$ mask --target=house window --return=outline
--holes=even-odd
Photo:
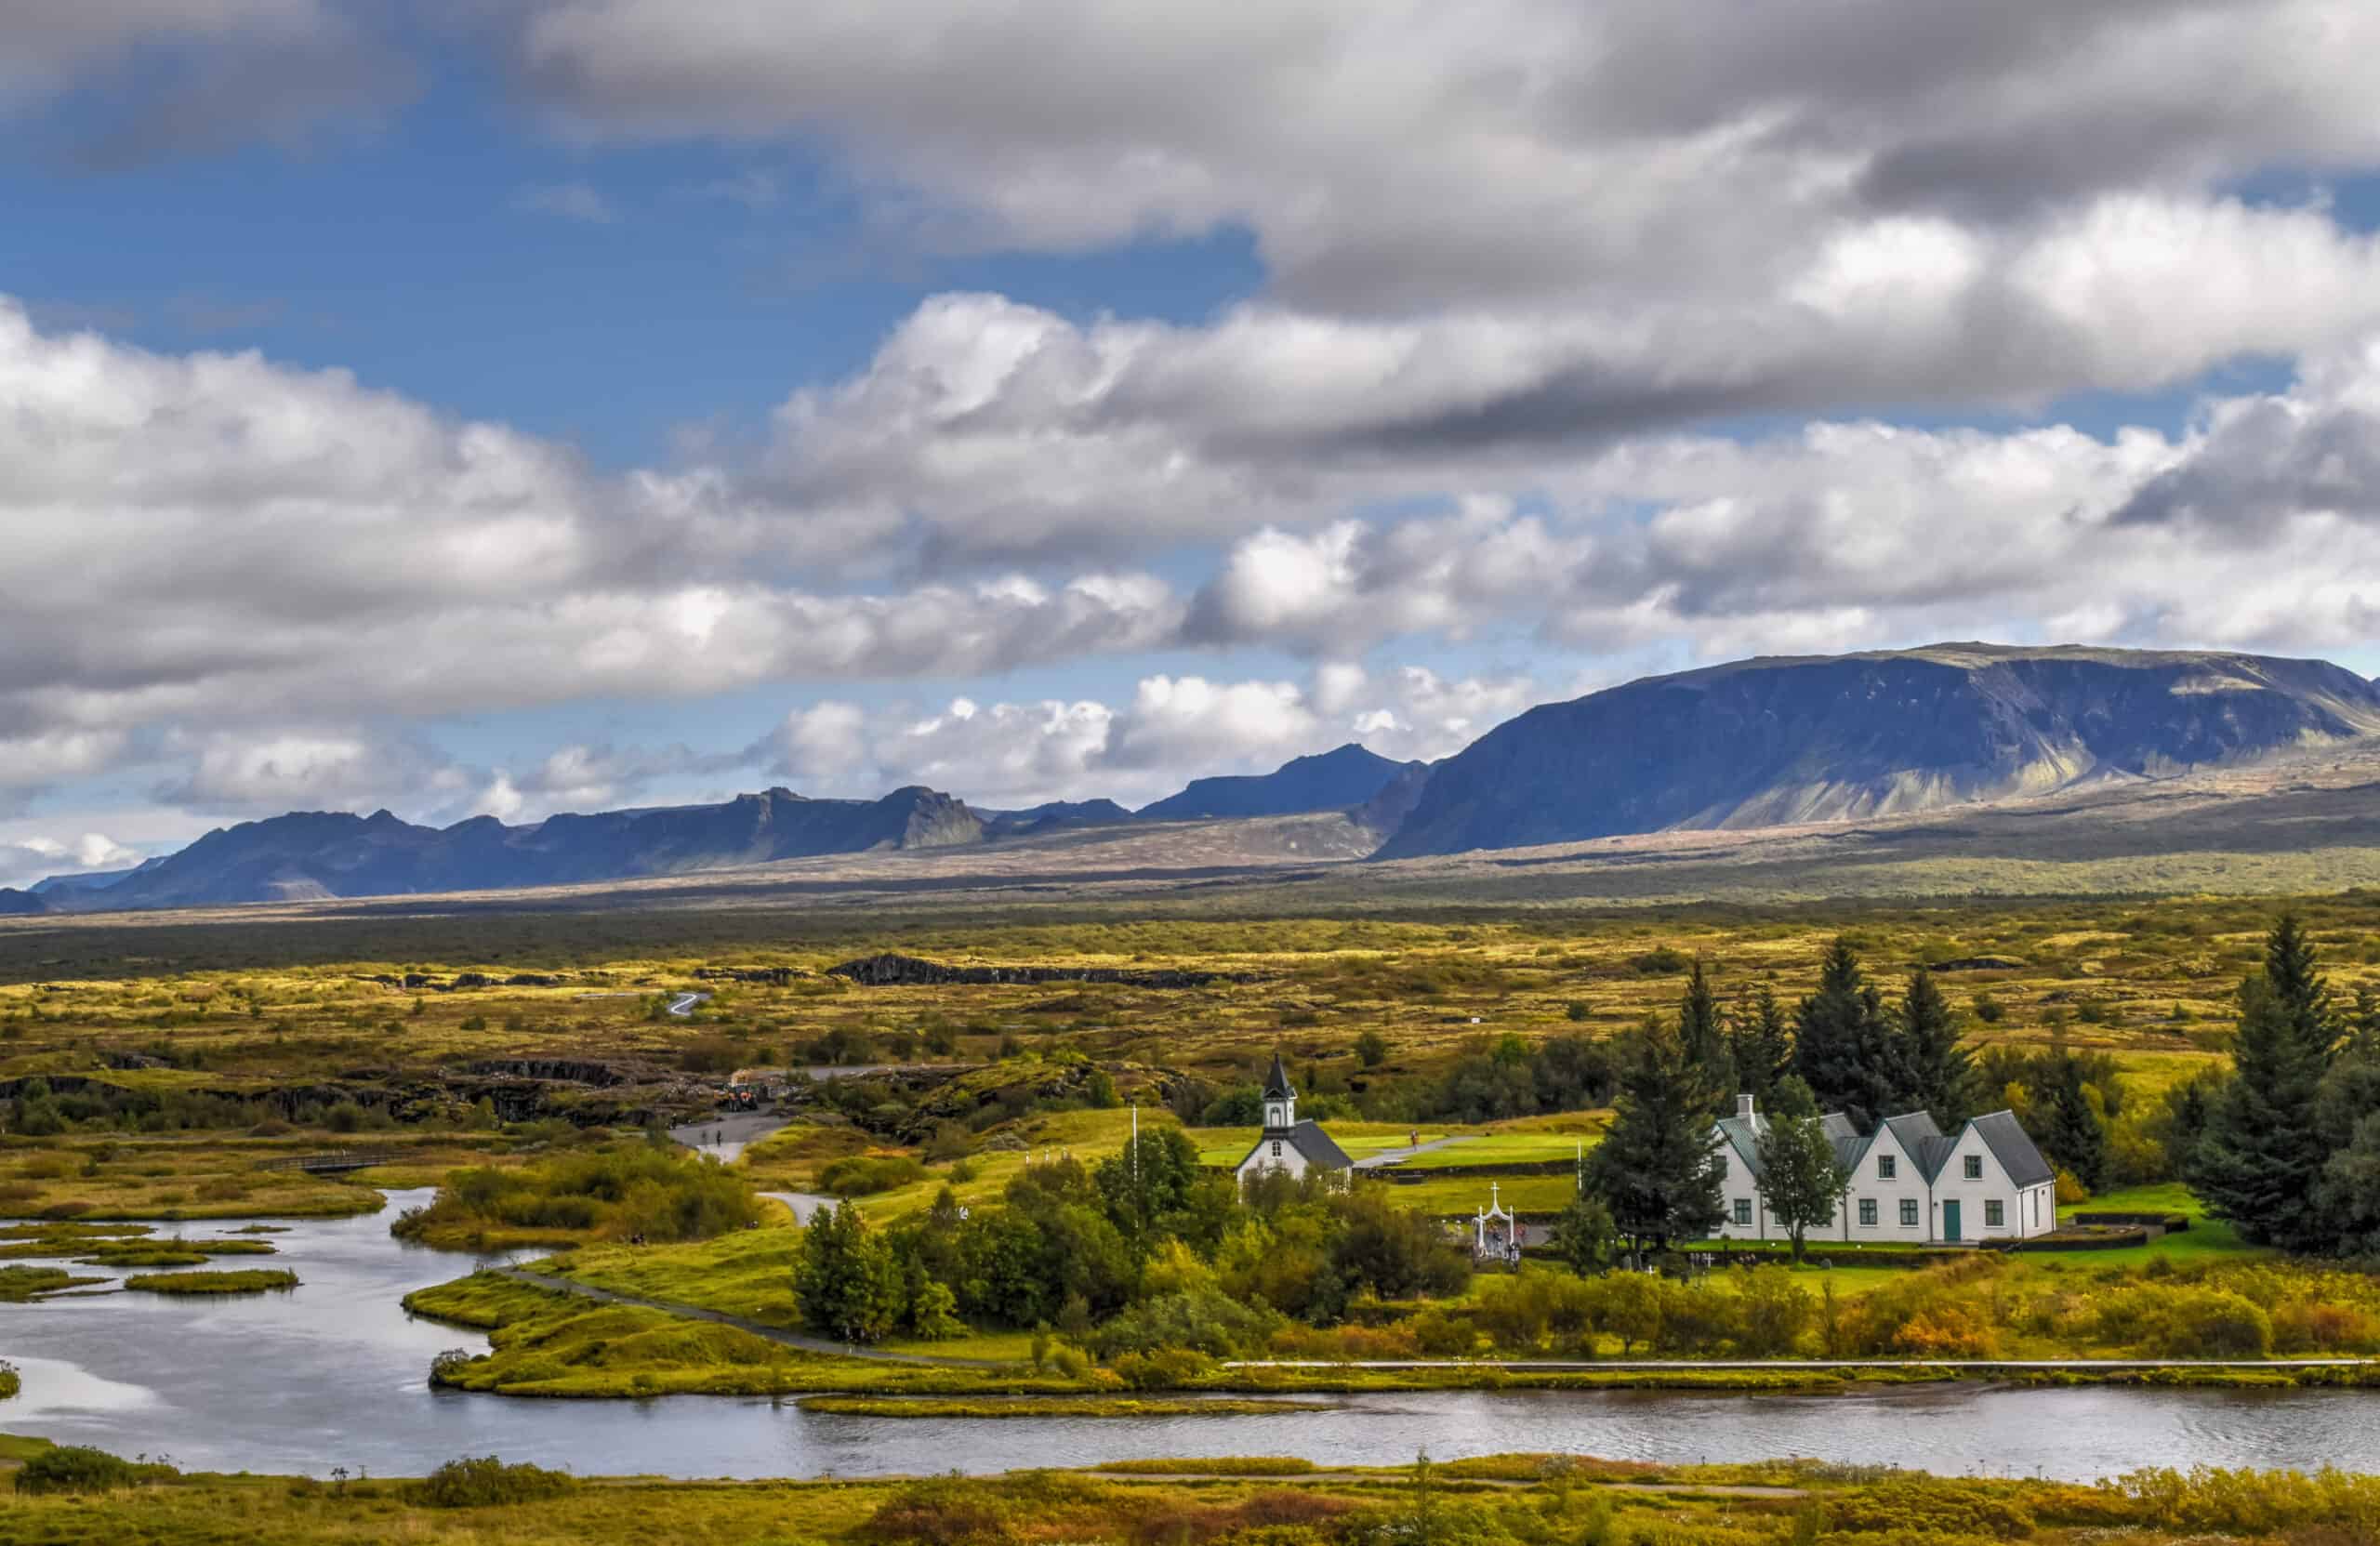
[[[1903,1227],[1916,1227],[1919,1223],[1919,1202],[1913,1198],[1902,1198],[1899,1204],[1899,1222]]]
[[[1996,1228],[2004,1226],[2004,1204],[1999,1200],[1987,1200],[1984,1205],[1984,1221],[1987,1227]]]
[[[1964,1178],[1971,1181],[1981,1180],[1983,1176],[1982,1160],[1979,1155],[1964,1156]]]
[[[1273,1141],[1270,1145],[1272,1157],[1277,1159],[1282,1156],[1282,1144],[1280,1141]]]
[[[1752,1222],[1752,1204],[1750,1198],[1735,1198],[1733,1202],[1733,1218],[1735,1225],[1749,1227]]]
[[[1871,1198],[1860,1198],[1858,1202],[1858,1223],[1864,1227],[1874,1227],[1878,1222],[1878,1210],[1876,1199]]]
[[[1878,1167],[1877,1173],[1880,1180],[1894,1180],[1897,1172],[1897,1157],[1890,1155],[1878,1156]]]

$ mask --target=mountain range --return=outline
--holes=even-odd
[[[1292,760],[1268,775],[1202,778],[1135,813],[1107,799],[1054,802],[1019,811],[977,810],[946,794],[913,786],[875,799],[815,799],[778,787],[717,803],[559,815],[518,827],[483,816],[438,829],[376,813],[298,813],[215,830],[179,852],[113,874],[53,877],[26,892],[0,891],[0,914],[148,908],[581,884],[839,854],[965,847],[1072,835],[1344,811],[1373,858],[1396,859],[1681,829],[1757,827],[1924,813],[2254,762],[2293,751],[2380,737],[2380,686],[2330,663],[2219,653],[1946,644],[1908,651],[1750,660],[1643,680],[1522,713],[1438,763],[1392,761],[1355,744]]]
[[[1753,827],[1896,814],[2054,793],[2098,781],[2151,778],[2380,734],[2380,686],[2332,664],[2213,652],[2147,652],[2073,647],[2025,648],[1967,643],[1827,657],[1760,658],[1653,678],[1523,712],[1432,769],[1374,856],[1384,859],[1556,843],[1679,828]]]

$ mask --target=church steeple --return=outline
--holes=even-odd
[[[1294,1112],[1296,1096],[1280,1054],[1276,1048],[1263,1094],[1265,1130],[1268,1134],[1285,1132],[1296,1126]]]

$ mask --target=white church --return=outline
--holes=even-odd
[[[1944,1134],[1925,1111],[1887,1117],[1870,1134],[1861,1137],[1844,1114],[1828,1114],[1823,1124],[1849,1181],[1832,1219],[1805,1235],[1811,1242],[1958,1244],[2041,1235],[2057,1227],[2054,1170],[2010,1111],[2003,1110],[1969,1119],[1953,1134]],[[1737,1114],[1713,1124],[1712,1140],[1726,1159],[1725,1222],[1712,1237],[1783,1241],[1789,1233],[1770,1219],[1759,1191],[1760,1144],[1769,1127],[1752,1095],[1739,1095]]]
[[[1269,1170],[1278,1170],[1299,1179],[1316,1169],[1331,1176],[1335,1184],[1345,1185],[1353,1174],[1353,1161],[1314,1120],[1298,1121],[1295,1116],[1296,1096],[1277,1049],[1263,1092],[1263,1128],[1254,1145],[1236,1168],[1236,1182],[1243,1189],[1251,1179]]]

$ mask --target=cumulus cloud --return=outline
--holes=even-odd
[[[1058,311],[981,292],[925,298],[855,371],[787,394],[748,458],[694,444],[671,466],[601,472],[560,443],[254,353],[157,354],[0,314],[0,811],[99,771],[139,765],[162,798],[209,813],[382,801],[521,819],[720,774],[705,753],[576,742],[520,766],[461,767],[405,728],[442,716],[786,687],[813,699],[755,754],[803,786],[857,794],[918,781],[1006,803],[1113,788],[1154,795],[1194,773],[1260,767],[1356,735],[1395,755],[1440,755],[1540,690],[1524,674],[1434,672],[1427,652],[1531,646],[1593,677],[1610,661],[1910,642],[1946,633],[2334,650],[2373,636],[2380,353],[2338,343],[2380,333],[2380,245],[2325,202],[2318,179],[2380,164],[2380,10],[2318,0],[1969,5],[1850,0],[1749,10],[1731,0],[1353,8],[1318,0],[1163,14],[1134,5],[684,7],[655,0],[508,0],[469,12],[456,47],[496,40],[522,95],[593,157],[613,142],[705,138],[760,167],[797,140],[903,249],[1084,250],[1143,238],[1246,231],[1265,266],[1262,285],[1196,323]],[[355,8],[315,0],[35,1],[12,12],[0,105],[18,123],[60,94],[129,90],[91,155],[135,158],[163,135],[291,134],[388,98],[402,70]],[[2180,431],[1911,428],[1866,416],[1882,404],[1925,419],[2188,382],[2240,357],[2302,359],[2288,389],[2207,403]],[[1006,700],[1000,673],[1085,659],[1132,660],[1130,700]],[[523,207],[586,220],[614,213],[592,180],[523,190]],[[767,205],[776,178],[750,169],[684,192]],[[1779,430],[1720,436],[1708,421],[1751,414]],[[2313,187],[2292,203],[2263,195],[2279,170]]]
[[[0,51],[0,115],[26,112],[69,94],[81,97],[85,109],[64,147],[69,162],[90,169],[113,170],[156,159],[216,151],[256,138],[298,147],[328,129],[377,123],[417,90],[419,74],[406,57],[361,22],[362,8],[324,0],[138,0],[94,6],[73,0],[12,0],[5,20],[7,47]]]
[[[1106,798],[1135,807],[1171,792],[1193,776],[1268,772],[1289,759],[1356,740],[1395,760],[1442,758],[1541,695],[1526,675],[1448,681],[1424,667],[1405,666],[1379,673],[1342,662],[1318,667],[1307,681],[1219,681],[1197,676],[1158,675],[1140,680],[1130,701],[1114,705],[1088,699],[982,703],[960,696],[935,709],[827,700],[794,712],[747,754],[813,793],[869,796],[898,786],[921,784],[952,792],[983,808],[1021,808],[1051,800]]]
[[[17,886],[52,875],[127,868],[140,862],[139,852],[99,832],[86,832],[70,840],[35,836],[14,841],[0,841],[0,886]]]

